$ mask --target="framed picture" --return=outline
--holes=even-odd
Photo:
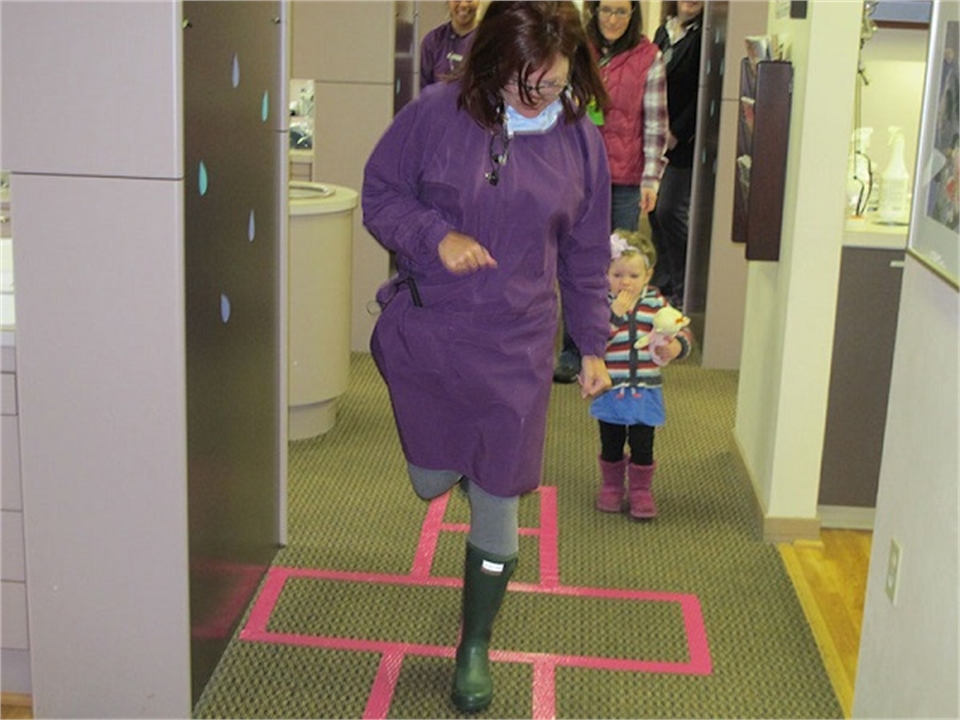
[[[953,2],[935,2],[932,13],[925,85],[923,98],[916,178],[914,188],[908,244],[908,251],[958,289],[960,280],[960,70],[958,63],[960,52],[960,4]]]

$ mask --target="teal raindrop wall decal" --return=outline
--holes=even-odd
[[[199,165],[198,178],[199,192],[201,196],[206,194],[208,187],[208,173],[204,162],[200,161]]]
[[[264,90],[262,101],[261,114],[261,118],[263,122],[266,122],[269,116],[269,92]]]
[[[238,55],[235,53],[233,57],[232,68],[232,84],[234,88],[238,87],[240,80],[240,69]]]

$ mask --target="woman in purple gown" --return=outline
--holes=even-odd
[[[458,81],[432,85],[398,114],[375,148],[365,168],[362,199],[365,226],[384,247],[396,253],[397,275],[377,291],[382,310],[371,339],[372,354],[388,387],[400,439],[415,491],[428,500],[462,483],[472,508],[464,575],[462,634],[457,649],[453,701],[460,710],[470,712],[486,709],[493,695],[487,656],[493,624],[518,557],[518,497],[537,488],[541,480],[559,286],[570,332],[585,355],[580,379],[583,397],[594,397],[611,384],[602,358],[609,328],[605,273],[609,260],[610,176],[600,133],[584,115],[589,99],[607,100],[576,9],[572,2],[493,2],[484,15]]]
[[[474,32],[478,23],[480,4],[479,0],[449,0],[448,7],[450,19],[432,30],[424,36],[420,46],[420,89],[452,76],[468,53],[474,38]]]

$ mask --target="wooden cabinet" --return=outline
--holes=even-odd
[[[740,99],[732,239],[746,244],[745,256],[749,260],[775,261],[779,258],[791,106],[793,69],[788,61],[762,61],[753,65],[747,57],[741,62]]]

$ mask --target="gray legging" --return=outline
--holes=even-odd
[[[467,494],[470,504],[471,518],[468,542],[481,551],[490,555],[507,558],[517,555],[519,546],[518,537],[518,497],[501,497],[489,494],[472,482],[466,482]],[[429,501],[449,490],[464,477],[455,471],[427,469],[408,463],[408,470],[413,487],[418,496]]]

